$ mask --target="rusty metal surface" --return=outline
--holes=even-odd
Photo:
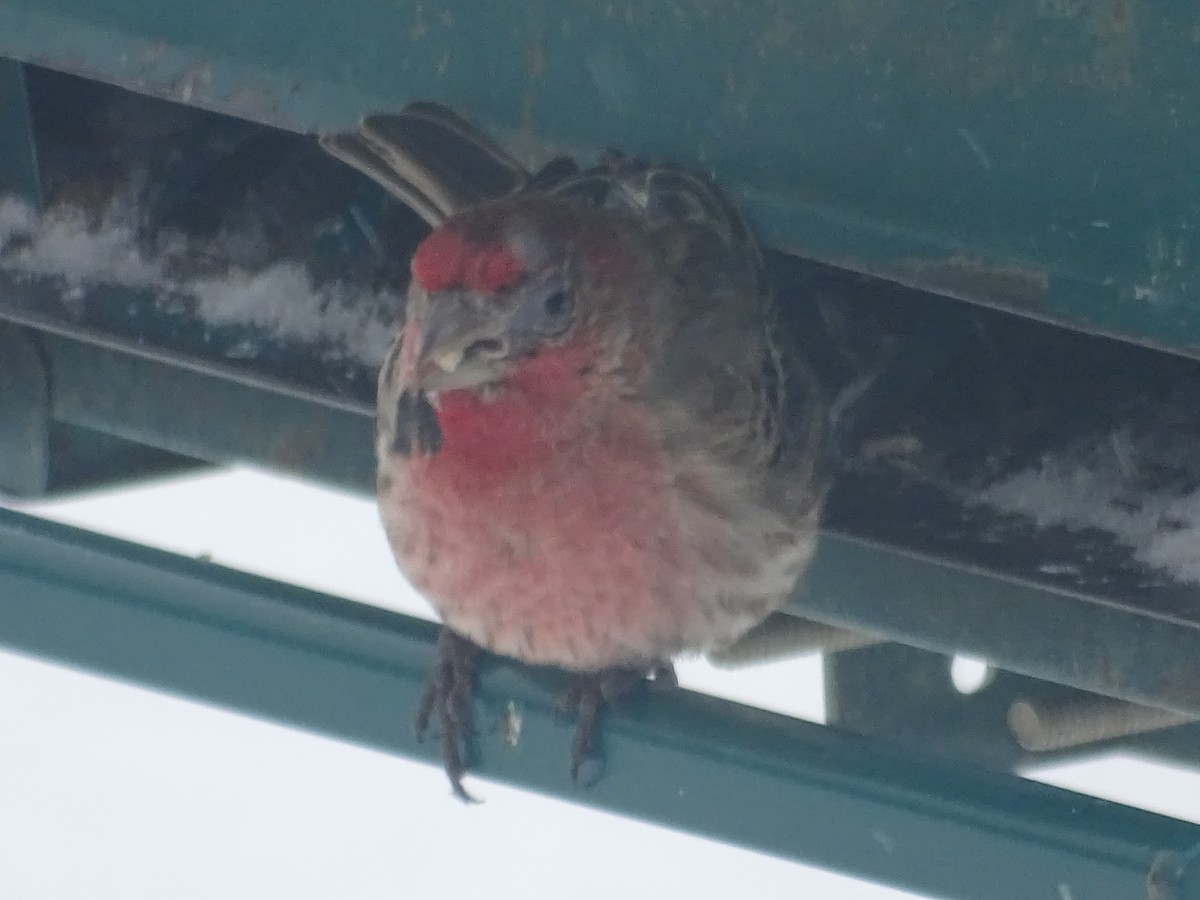
[[[299,131],[346,126],[362,112],[422,97],[446,101],[517,142],[532,156],[563,148],[588,151],[612,144],[712,170],[745,200],[761,230],[775,245],[960,297],[1188,353],[1200,349],[1200,306],[1195,302],[1200,188],[1192,173],[1200,151],[1200,106],[1193,102],[1200,79],[1200,13],[1183,0],[1032,0],[1003,4],[855,0],[834,4],[796,4],[785,0],[609,3],[355,0],[344,4],[220,0],[199,6],[68,0],[0,1],[0,54]]]

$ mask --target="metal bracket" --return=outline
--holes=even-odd
[[[39,208],[42,204],[42,192],[29,103],[25,84],[24,67],[16,61],[0,58],[0,194],[14,195]]]
[[[47,491],[50,475],[50,454],[49,383],[44,361],[30,332],[0,322],[0,491],[21,496],[37,496]]]
[[[827,655],[824,662],[828,724],[861,734],[884,738],[909,747],[999,768],[1012,769],[1120,748],[1138,750],[1196,763],[1199,728],[1188,715],[1131,703],[993,668],[977,691],[962,693],[951,678],[952,657],[899,644],[884,644]]]
[[[202,464],[191,458],[109,435],[55,416],[52,386],[54,363],[45,351],[46,336],[0,322],[0,492],[18,496],[41,496],[51,492],[79,489],[194,468]]]

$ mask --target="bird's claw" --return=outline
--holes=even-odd
[[[572,780],[576,785],[591,786],[603,775],[603,763],[596,736],[596,726],[600,711],[649,681],[669,687],[677,686],[678,682],[672,665],[668,662],[647,668],[631,667],[615,667],[579,676],[558,700],[557,710],[560,715],[575,715],[576,723],[571,743],[570,770]],[[599,764],[595,775],[582,782],[580,777],[585,764],[594,761]]]
[[[443,763],[455,796],[467,803],[478,802],[463,788],[462,779],[466,771],[468,752],[467,742],[474,734],[472,707],[475,673],[481,648],[447,628],[443,628],[437,641],[434,666],[422,695],[414,720],[414,726],[418,740],[423,740],[435,711],[438,719]]]

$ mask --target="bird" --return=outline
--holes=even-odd
[[[673,660],[728,645],[782,606],[813,556],[824,499],[829,487],[829,400],[796,337],[778,325],[777,306],[759,243],[737,207],[709,175],[608,150],[586,169],[567,156],[530,170],[474,124],[440,103],[420,102],[363,118],[356,129],[320,135],[323,149],[377,182],[423,217],[432,229],[412,254],[404,320],[380,370],[377,393],[377,501],[386,536],[400,570],[435,609],[443,625],[415,724],[421,736],[437,718],[444,768],[457,797],[473,800],[463,787],[478,661],[483,651],[568,672],[573,680],[560,705],[577,717],[571,745],[571,778],[597,754],[597,719],[602,709],[647,680],[673,683]]]

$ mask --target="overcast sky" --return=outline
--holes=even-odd
[[[656,897],[875,900],[910,896],[765,856],[474,779],[468,783],[487,802],[469,808],[451,799],[442,773],[432,767],[25,657],[0,652],[0,899],[9,900],[172,900],[186,898],[317,900],[398,897],[576,898]],[[28,507],[39,514],[190,555],[209,554],[220,563],[423,616],[430,612],[397,575],[370,501],[259,472],[238,468]],[[1047,780],[1200,822],[1200,776],[1143,761],[1117,757],[1042,772]],[[685,685],[819,721],[823,713],[819,661],[805,659],[729,672],[690,662],[680,672]]]

